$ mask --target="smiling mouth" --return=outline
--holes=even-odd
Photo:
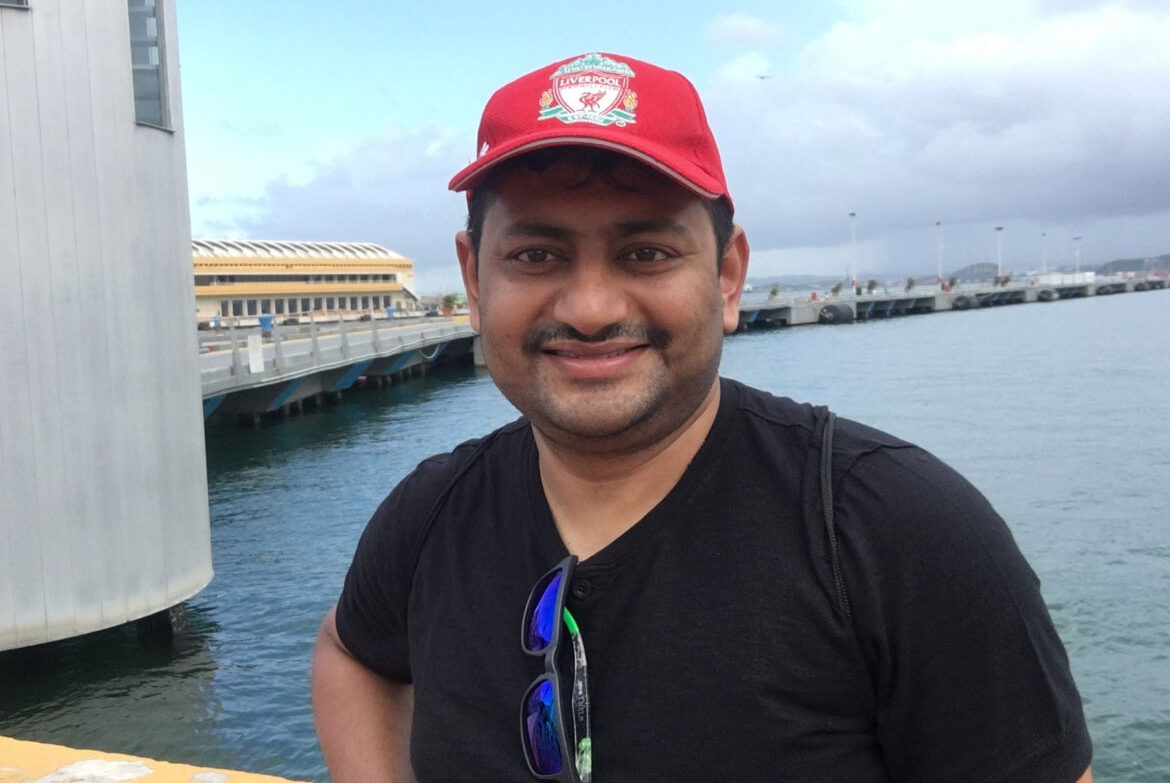
[[[645,347],[642,345],[636,345],[618,349],[604,353],[579,353],[567,350],[549,349],[544,349],[543,354],[579,360],[601,360],[614,358]]]

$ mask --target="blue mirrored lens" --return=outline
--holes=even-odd
[[[559,570],[549,581],[534,608],[528,624],[527,635],[527,646],[530,651],[537,653],[543,652],[551,644],[556,625],[559,620],[556,603],[557,596],[563,573]]]
[[[541,774],[553,775],[559,773],[563,766],[556,715],[555,702],[556,695],[551,680],[541,680],[526,696],[524,708],[524,724],[528,755],[534,770]]]

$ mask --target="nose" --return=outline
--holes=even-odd
[[[553,307],[553,318],[587,336],[596,334],[607,327],[627,320],[630,314],[630,301],[622,281],[620,271],[600,256],[576,259],[557,292]]]

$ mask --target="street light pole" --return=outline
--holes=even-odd
[[[995,229],[997,240],[997,278],[1002,277],[1002,235],[1003,227],[998,225]]]
[[[941,221],[936,221],[936,237],[937,251],[936,255],[937,271],[937,282],[940,290],[943,290],[942,261],[942,226]]]
[[[851,295],[856,295],[857,275],[857,254],[856,243],[855,222],[856,212],[849,212],[850,222],[851,246],[851,269],[850,273],[851,279],[851,284],[850,289]]]

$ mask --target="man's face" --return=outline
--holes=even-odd
[[[638,164],[623,161],[605,175],[592,173],[583,180],[576,164],[559,162],[541,173],[515,169],[502,177],[485,215],[478,257],[463,233],[456,240],[475,329],[480,332],[485,360],[497,386],[546,438],[589,451],[636,450],[649,447],[682,428],[714,394],[724,331],[735,329],[749,250],[738,227],[719,268],[712,221],[700,198]]]

